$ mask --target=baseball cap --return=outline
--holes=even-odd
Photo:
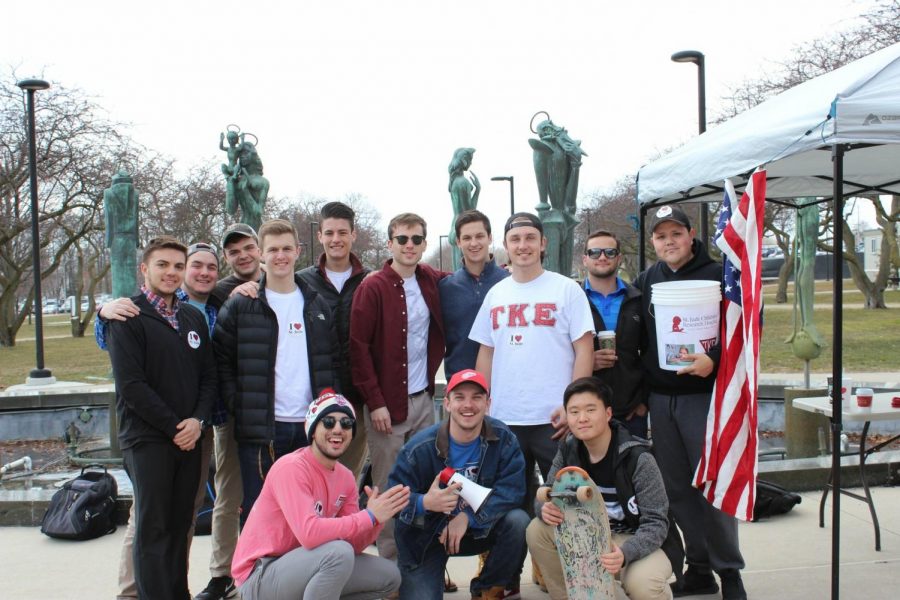
[[[234,223],[226,229],[222,239],[222,244],[223,249],[232,239],[240,237],[249,237],[254,239],[258,244],[258,236],[255,230],[250,226],[244,223]]]
[[[196,242],[198,243],[191,244],[188,249],[187,258],[198,252],[205,251],[211,253],[218,261],[218,254],[215,248],[211,244],[204,242]]]
[[[487,393],[489,393],[489,385],[482,374],[472,369],[465,369],[454,374],[446,386],[445,395],[447,395],[457,386],[464,383],[473,383],[479,386]]]
[[[330,413],[341,412],[356,420],[355,412],[350,402],[342,395],[327,387],[317,399],[312,402],[308,408],[305,420],[305,428],[307,440],[311,440],[314,433],[314,429],[321,418]],[[356,424],[355,421],[352,430],[354,437],[356,432]]]
[[[520,212],[514,214],[508,218],[504,227],[504,235],[512,229],[516,227],[525,226],[535,227],[543,236],[543,224],[537,216],[533,214],[525,212]]]
[[[660,223],[668,221],[674,222],[682,225],[688,229],[691,229],[690,221],[682,209],[669,205],[658,208],[651,219],[650,231],[653,232]]]

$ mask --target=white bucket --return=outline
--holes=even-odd
[[[693,363],[682,358],[685,354],[705,353],[718,341],[721,294],[720,283],[716,281],[700,280],[691,280],[660,283],[652,285],[651,301],[655,316],[659,365],[661,369],[675,371]]]

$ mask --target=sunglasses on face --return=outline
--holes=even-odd
[[[355,423],[355,419],[348,417],[343,417],[339,420],[335,417],[327,415],[321,418],[320,423],[328,430],[333,430],[338,421],[343,429],[348,431],[352,429]]]
[[[401,245],[406,245],[411,238],[413,244],[417,246],[422,244],[425,240],[425,236],[419,235],[414,235],[410,236],[406,235],[398,235],[391,238],[396,242]]]
[[[605,254],[606,257],[611,259],[617,257],[620,253],[619,249],[615,248],[591,248],[585,251],[585,253],[589,258],[594,259],[600,258],[601,255]]]

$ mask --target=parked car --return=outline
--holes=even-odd
[[[59,304],[57,300],[51,299],[44,300],[42,312],[44,314],[57,314],[59,311]]]

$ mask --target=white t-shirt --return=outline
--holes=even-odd
[[[407,334],[408,388],[408,394],[416,393],[428,387],[427,368],[428,340],[430,321],[430,313],[415,276],[404,278],[404,289],[408,320]]]
[[[546,271],[528,283],[518,283],[511,276],[499,282],[488,292],[473,324],[469,338],[494,349],[491,373],[491,415],[510,425],[536,425],[549,423],[552,411],[562,405],[563,390],[572,380],[575,354],[572,344],[586,333],[594,331],[588,299],[576,282],[554,272]]]
[[[334,271],[324,268],[328,279],[334,286],[339,293],[341,292],[344,285],[350,277],[352,273],[352,267],[345,270],[347,271],[339,272]]]
[[[275,419],[279,421],[296,422],[304,422],[307,409],[313,398],[310,380],[306,328],[303,317],[304,299],[299,289],[287,294],[279,293],[266,288],[265,294],[269,305],[276,314],[278,323],[278,337],[275,370],[275,398],[274,403]]]

